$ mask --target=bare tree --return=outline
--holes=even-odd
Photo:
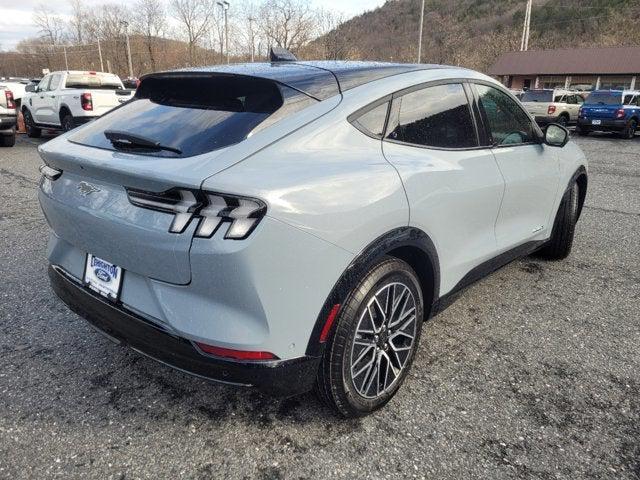
[[[160,0],[138,0],[134,8],[133,23],[135,31],[139,32],[142,36],[145,47],[149,55],[150,66],[152,71],[156,71],[156,58],[154,53],[154,49],[158,39],[164,36],[167,24],[166,24],[164,7]]]
[[[285,48],[294,51],[307,43],[314,36],[316,23],[314,12],[308,0],[267,0],[260,9],[259,23],[262,31],[270,44]]]
[[[77,44],[81,44],[87,39],[85,34],[88,18],[88,13],[82,0],[69,0],[72,10],[71,18],[69,22],[71,31],[72,41]]]
[[[35,7],[33,14],[33,21],[39,29],[40,38],[49,42],[50,45],[56,45],[62,41],[64,29],[64,23],[60,16],[56,15],[46,4],[40,4]]]
[[[325,9],[318,11],[317,18],[318,18],[319,42],[323,49],[322,56],[328,60],[341,60],[349,58],[351,53],[350,42],[344,28],[341,28],[345,20],[344,14],[336,13]]]
[[[172,0],[171,6],[176,15],[178,20],[182,23],[186,31],[190,63],[193,64],[195,60],[195,54],[197,43],[204,38],[211,23],[215,6],[213,0]]]

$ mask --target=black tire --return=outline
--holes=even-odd
[[[629,139],[633,139],[637,130],[638,126],[638,122],[634,119],[631,119],[628,123],[624,130],[621,133],[622,138]]]
[[[566,258],[571,252],[576,225],[578,217],[579,189],[578,184],[574,182],[564,195],[555,219],[550,240],[547,244],[538,251],[537,255],[543,258],[551,260],[558,260]]]
[[[569,122],[569,118],[568,116],[563,114],[564,115],[560,115],[558,119],[558,124],[566,128],[568,126]]]
[[[384,257],[375,264],[353,290],[341,308],[330,335],[317,376],[316,390],[320,398],[343,417],[357,417],[366,415],[384,406],[395,394],[404,381],[414,359],[419,341],[423,321],[424,309],[419,279],[411,267],[403,261],[392,257]],[[391,307],[394,298],[400,298],[397,310]],[[369,369],[359,374],[356,370],[361,370],[369,365]],[[385,315],[381,314],[381,306],[384,302]],[[412,304],[416,309],[411,313]],[[413,340],[408,339],[413,332]],[[372,309],[367,308],[372,302]]]
[[[4,136],[4,135],[0,136],[0,146],[5,147],[12,147],[15,145],[16,135],[14,131],[13,135],[8,135]]]
[[[35,126],[34,121],[28,109],[25,109],[23,114],[26,132],[28,137],[33,138],[40,138],[42,133],[41,129]]]
[[[61,114],[61,122],[62,130],[66,132],[67,132],[73,129],[77,126],[74,118],[71,114],[70,112],[66,111]]]

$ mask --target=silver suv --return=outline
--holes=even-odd
[[[106,335],[168,365],[213,380],[290,396],[315,388],[321,397],[344,416],[363,415],[385,405],[401,386],[416,355],[423,321],[444,308],[464,287],[510,261],[535,251],[551,259],[568,256],[587,186],[586,158],[561,126],[551,125],[543,133],[512,95],[492,78],[466,69],[439,66],[351,62],[290,62],[209,67],[144,76],[133,100],[98,119],[39,147],[44,162],[38,200],[52,229],[48,252],[52,286],[60,298]]]
[[[564,126],[577,123],[578,116],[580,108],[584,102],[584,99],[581,92],[559,89],[544,89],[540,90],[529,90],[523,93],[520,100],[528,111],[540,125],[552,123],[557,123]]]

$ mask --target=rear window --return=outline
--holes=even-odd
[[[78,88],[101,89],[107,89],[111,90],[116,89],[122,89],[123,87],[119,78],[115,75],[106,74],[76,73],[70,73],[67,77],[65,83],[65,88]]]
[[[622,93],[611,93],[605,92],[601,93],[595,92],[589,95],[587,102],[592,104],[613,105],[618,105],[622,104]]]
[[[521,102],[525,103],[526,102],[553,102],[553,91],[527,91],[522,94]]]
[[[272,116],[277,120],[317,101],[290,88],[271,81],[252,77],[208,74],[201,76],[178,76],[150,77],[142,81],[133,100],[92,122],[68,138],[73,142],[104,149],[129,151],[142,154],[173,157],[187,157],[201,154],[241,142],[264,122]],[[129,146],[113,143],[104,133],[114,131],[162,145],[168,149]]]

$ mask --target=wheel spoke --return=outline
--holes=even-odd
[[[351,352],[351,372],[352,382],[357,392],[365,398],[375,398],[390,390],[400,377],[414,347],[417,324],[417,304],[412,290],[402,282],[395,281],[385,285],[372,295],[362,312],[352,343]]]

